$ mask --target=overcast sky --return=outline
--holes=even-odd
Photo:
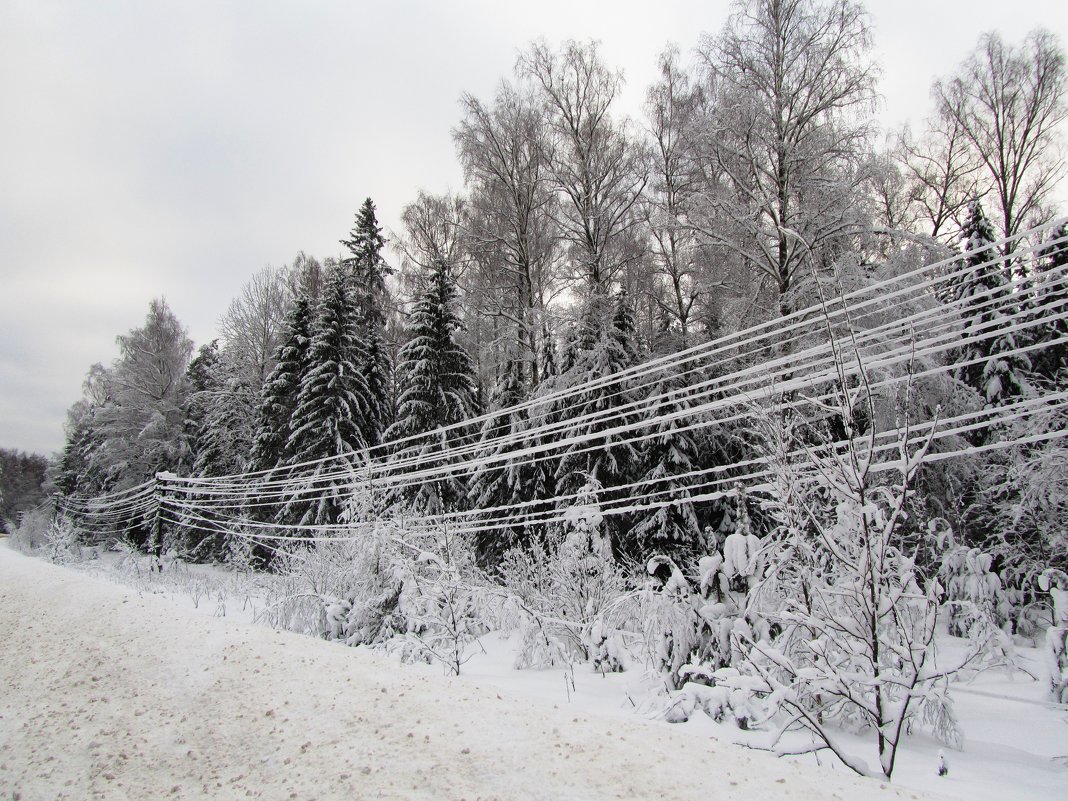
[[[518,50],[542,35],[553,45],[567,38],[599,39],[607,63],[623,69],[628,83],[622,109],[637,115],[660,51],[670,41],[688,55],[702,32],[718,32],[728,12],[727,2],[539,0],[533,3],[383,0],[379,2],[203,2],[2,0],[0,18],[0,446],[48,454],[62,448],[65,411],[78,397],[87,367],[116,357],[115,336],[143,323],[150,299],[163,294],[198,346],[214,337],[215,322],[249,276],[264,265],[288,263],[300,249],[320,257],[336,254],[364,197],[374,198],[382,223],[395,228],[401,208],[421,188],[433,193],[463,188],[449,131],[459,120],[458,97],[465,90],[487,99],[502,76],[510,75]],[[888,126],[924,118],[932,78],[952,72],[984,31],[997,29],[1012,43],[1040,24],[1067,38],[1068,16],[1063,0],[870,0],[876,55],[882,68],[883,120]]]

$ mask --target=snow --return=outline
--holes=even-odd
[[[1049,799],[1063,797],[1068,785],[1066,708],[1043,701],[1043,686],[1020,674],[988,673],[954,692],[966,739],[964,751],[946,750],[947,777],[937,776],[941,744],[924,736],[911,737],[902,751],[894,784],[858,778],[828,759],[781,759],[729,743],[739,730],[697,712],[686,723],[666,724],[640,670],[602,676],[588,667],[514,671],[514,643],[498,634],[486,635],[458,679],[444,676],[440,666],[409,666],[364,648],[350,648],[233,619],[247,604],[231,597],[225,619],[216,600],[193,609],[176,584],[168,596],[117,585],[83,569],[73,570],[23,556],[0,544],[0,618],[5,644],[0,663],[0,792],[19,793],[22,800],[110,798],[494,798],[555,799],[876,798]],[[1021,647],[1019,656],[1031,672],[1041,671],[1037,650]],[[209,578],[210,568],[190,568],[192,575]]]
[[[132,590],[2,549],[0,553],[0,614],[6,643],[0,659],[0,786],[24,801],[101,798],[488,798],[562,799],[671,797],[679,799],[751,796],[763,798],[912,798],[913,794],[842,774],[829,773],[620,716],[610,717],[563,703],[535,703],[476,682],[443,677],[438,667],[402,666],[375,653],[199,614],[158,596],[139,597]]]

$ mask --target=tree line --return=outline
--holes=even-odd
[[[18,521],[20,513],[30,510],[45,500],[47,496],[44,488],[49,461],[46,457],[14,450],[0,448],[0,527],[6,531],[13,530]]]
[[[431,464],[459,444],[518,449],[546,420],[595,442],[541,461],[497,461],[462,479],[434,479],[378,500],[382,507],[423,514],[496,508],[590,491],[608,501],[648,482],[676,494],[677,504],[606,521],[609,542],[619,560],[659,553],[692,558],[732,531],[741,513],[733,502],[689,502],[695,472],[748,459],[754,445],[745,421],[707,431],[666,423],[638,444],[613,434],[604,420],[636,422],[627,410],[643,396],[685,410],[689,387],[716,372],[665,371],[653,387],[613,377],[622,370],[814,305],[821,297],[966,250],[976,269],[938,301],[958,304],[965,345],[941,357],[957,364],[952,385],[934,389],[929,406],[995,407],[1041,389],[1065,388],[1065,319],[1028,320],[1027,298],[1063,296],[1063,225],[1036,242],[1018,236],[1055,217],[1054,200],[1064,173],[1058,128],[1066,113],[1064,53],[1054,34],[1038,29],[1016,45],[987,33],[954,74],[933,83],[934,110],[919,130],[879,131],[874,115],[878,97],[870,22],[862,6],[847,0],[754,0],[738,3],[721,32],[703,36],[688,65],[676,49],[666,49],[639,120],[618,113],[622,75],[605,62],[595,42],[531,43],[491,98],[464,94],[453,137],[466,184],[459,194],[418,196],[401,211],[402,230],[387,241],[370,198],[363,203],[336,259],[299,255],[289,266],[257,272],[220,319],[218,339],[197,349],[164,300],[153,300],[144,325],[118,338],[120,356],[111,366],[93,365],[68,419],[66,444],[52,471],[60,494],[89,496],[137,486],[161,470],[202,477],[334,470],[330,457],[404,453]],[[951,521],[960,538],[1008,558],[1063,566],[1068,540],[1053,444],[1046,451],[1007,451],[948,462],[927,471],[920,505]],[[252,515],[284,526],[336,523],[345,509],[345,480],[330,491],[257,503]],[[535,525],[482,535],[475,546],[486,563],[539,535]],[[224,556],[226,544],[191,527],[183,547],[202,556]],[[1029,322],[996,339],[982,336],[999,318]],[[799,344],[783,337],[762,356],[787,356]],[[1021,285],[1035,288],[986,303],[995,289]],[[536,418],[516,404],[542,397]],[[557,392],[600,383],[559,403]],[[1045,483],[1042,498],[1024,491],[1038,477]],[[518,435],[501,446],[502,431]]]

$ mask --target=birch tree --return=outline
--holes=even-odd
[[[292,300],[286,269],[267,266],[255,273],[242,288],[239,295],[232,300],[219,322],[219,329],[229,361],[240,372],[240,377],[255,393],[259,392],[275,364],[275,354],[283,336],[286,315]]]
[[[591,294],[607,296],[628,255],[619,247],[625,234],[637,225],[636,206],[646,180],[628,122],[615,120],[610,112],[622,86],[622,75],[609,69],[602,61],[595,42],[582,43],[571,40],[556,53],[543,42],[535,43],[519,57],[518,72],[534,86],[548,114],[546,153],[553,183],[560,197],[558,220],[570,249],[570,259],[575,276]]]
[[[467,93],[461,99],[465,117],[453,133],[473,208],[467,227],[476,259],[486,264],[487,283],[480,295],[486,306],[481,313],[503,318],[512,334],[515,346],[505,345],[525,363],[526,386],[538,384],[537,335],[547,299],[552,294],[556,280],[557,229],[553,217],[555,202],[544,139],[545,111],[532,94],[503,82],[490,106]]]
[[[739,0],[721,35],[704,38],[699,50],[706,74],[712,109],[699,153],[704,169],[703,209],[690,220],[709,241],[733,252],[770,291],[778,314],[787,315],[794,309],[797,285],[832,255],[837,243],[862,231],[865,223],[857,213],[860,175],[857,164],[868,148],[871,108],[874,97],[874,71],[869,60],[870,38],[867,17],[860,6],[846,0]]]
[[[1065,95],[1065,56],[1057,38],[1047,30],[1034,30],[1018,48],[1005,43],[997,33],[985,34],[953,78],[935,83],[934,91],[938,113],[946,127],[959,130],[976,160],[982,165],[984,181],[990,188],[1003,237],[1010,237],[1053,216],[1049,204],[1059,180],[1065,175],[1065,162],[1058,138],[1058,127],[1068,113]],[[1006,251],[1011,252],[1016,245],[1007,242]]]
[[[105,476],[107,487],[124,490],[151,478],[156,472],[177,466],[183,454],[184,401],[188,386],[186,371],[193,349],[192,341],[163,298],[152,300],[144,325],[116,338],[121,355],[103,377],[108,386],[107,399],[95,409],[94,424],[101,441],[92,454],[90,467]]]
[[[663,283],[663,298],[656,299],[661,310],[679,326],[683,345],[688,342],[694,305],[708,292],[710,281],[700,274],[700,250],[692,229],[687,222],[698,186],[698,170],[695,162],[692,141],[702,109],[702,93],[678,62],[678,50],[668,49],[660,56],[660,79],[647,92],[646,108],[649,142],[647,160],[649,177],[642,212],[649,231],[653,267]]]
[[[962,226],[969,204],[980,195],[979,178],[980,165],[969,147],[963,129],[957,120],[936,116],[928,122],[924,132],[917,139],[907,128],[899,135],[896,156],[902,165],[909,185],[909,196],[918,219],[926,225],[929,235],[948,243]]]

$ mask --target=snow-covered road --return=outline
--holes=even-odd
[[[441,676],[439,667],[406,667],[374,654],[300,636],[194,614],[155,596],[141,598],[128,589],[17,554],[0,541],[0,798],[41,799],[375,799],[379,798],[482,799],[861,799],[917,798],[917,794],[838,772],[824,771],[657,727],[588,716],[505,697],[493,690]]]

